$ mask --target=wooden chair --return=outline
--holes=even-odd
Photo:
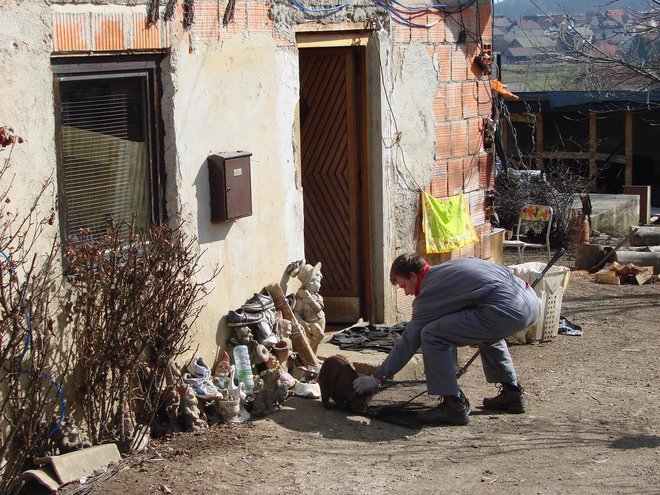
[[[520,211],[517,227],[515,234],[515,239],[507,240],[503,241],[503,248],[510,247],[517,249],[520,263],[524,262],[524,253],[526,248],[543,249],[547,249],[548,259],[551,259],[550,243],[549,239],[552,225],[553,215],[553,210],[550,206],[534,205],[524,205]],[[528,242],[521,240],[521,230],[523,223],[528,224],[539,224],[537,223],[547,224],[545,239],[545,244]],[[525,236],[524,232],[522,235]]]

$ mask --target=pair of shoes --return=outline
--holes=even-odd
[[[424,423],[435,424],[467,425],[469,420],[470,407],[468,399],[464,399],[465,403],[448,397],[444,397],[441,404],[431,409],[421,411],[417,414],[417,418]]]
[[[201,356],[197,356],[188,363],[187,368],[188,372],[194,377],[201,378],[207,378],[207,379],[211,377],[211,370],[206,364]]]
[[[197,398],[207,400],[223,399],[223,395],[212,382],[210,378],[203,378],[195,377],[188,373],[184,373],[182,376],[184,383],[191,385]]]
[[[241,306],[241,309],[247,312],[256,313],[269,309],[274,307],[274,302],[272,298],[268,292],[263,289],[260,293],[256,293]]]
[[[245,326],[255,324],[260,322],[263,320],[264,316],[262,312],[254,313],[246,312],[240,308],[235,311],[229,311],[227,315],[227,326]]]
[[[517,389],[507,384],[503,384],[498,395],[494,397],[483,399],[483,406],[487,409],[504,411],[516,414],[520,414],[525,412],[525,403],[523,395],[524,390],[520,385]]]

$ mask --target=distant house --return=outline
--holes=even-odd
[[[493,26],[494,30],[499,29],[505,31],[509,31],[509,30],[513,24],[513,23],[509,18],[501,16],[499,16],[494,18],[493,22]]]
[[[611,57],[616,55],[620,52],[619,44],[611,42],[607,40],[599,40],[594,43],[596,50],[607,56]]]
[[[503,54],[503,60],[508,63],[512,64],[530,61],[540,59],[545,55],[543,50],[536,47],[509,47]]]
[[[530,19],[522,19],[518,21],[518,25],[524,30],[537,30],[544,29],[538,23],[536,20]]]
[[[533,47],[538,48],[544,48],[553,49],[556,45],[556,41],[547,36],[529,36],[519,35],[514,38],[511,43],[509,47],[518,48],[529,48]]]
[[[625,25],[629,19],[629,14],[623,9],[610,9],[605,12],[603,18],[604,16],[604,22],[613,22],[621,26]]]

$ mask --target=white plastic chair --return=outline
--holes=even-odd
[[[520,209],[519,219],[515,235],[515,239],[507,240],[503,241],[503,248],[509,247],[516,248],[518,252],[519,262],[523,264],[524,258],[524,253],[526,248],[543,249],[547,249],[548,259],[551,259],[550,242],[550,235],[553,217],[553,210],[550,206],[534,205],[525,205]],[[547,223],[546,238],[545,244],[528,242],[520,240],[521,234],[521,229],[523,222],[531,224],[538,223]]]

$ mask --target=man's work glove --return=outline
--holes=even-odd
[[[379,386],[380,382],[372,375],[361,375],[353,380],[353,388],[358,394],[362,395],[374,392]]]

